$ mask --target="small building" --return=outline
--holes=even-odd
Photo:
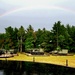
[[[32,55],[44,55],[44,51],[41,47],[40,49],[33,49],[31,52]]]
[[[58,54],[63,55],[67,55],[68,54],[68,50],[66,49],[62,49],[62,50],[58,52]]]

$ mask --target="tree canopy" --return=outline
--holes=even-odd
[[[12,49],[16,49],[21,52],[25,51],[32,48],[43,48],[45,52],[46,51],[49,52],[53,50],[58,49],[59,46],[61,50],[62,49],[67,49],[71,52],[75,52],[75,26],[72,26],[68,24],[66,25],[62,24],[60,21],[56,22],[55,22],[52,28],[52,30],[46,30],[46,28],[41,29],[39,28],[36,32],[34,29],[30,24],[26,30],[22,25],[20,28],[13,28],[10,26],[6,28],[5,29],[5,33],[0,33],[0,49],[5,49],[7,50]]]

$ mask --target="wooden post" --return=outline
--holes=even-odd
[[[68,60],[66,60],[66,67],[68,67]]]
[[[33,62],[35,62],[35,57],[33,55]]]

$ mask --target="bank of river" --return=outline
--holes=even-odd
[[[48,56],[28,56],[25,54],[23,54],[19,53],[18,56],[16,56],[8,58],[0,58],[0,60],[4,60],[15,61],[28,61],[32,62],[45,63],[58,65],[71,67],[74,68],[75,68],[75,55],[71,56],[57,56],[59,55],[55,56],[50,55]]]

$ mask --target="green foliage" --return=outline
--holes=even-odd
[[[5,44],[5,49],[8,50],[10,49],[8,43],[6,46]]]
[[[17,50],[21,52],[26,50],[29,49],[38,48],[42,48],[46,51],[48,52],[56,49],[59,50],[64,49],[68,49],[70,53],[71,52],[75,52],[75,26],[73,26],[69,25],[69,24],[65,26],[66,25],[61,24],[61,22],[59,21],[57,22],[55,22],[51,31],[44,29],[46,28],[40,29],[39,29],[36,31],[35,32],[33,28],[30,24],[26,30],[25,30],[23,26],[21,26],[18,30],[17,28],[13,28],[10,26],[6,28],[5,29],[6,33],[0,33],[0,46],[1,50],[2,48],[7,50],[12,49],[19,49]]]
[[[34,31],[31,25],[29,25],[29,28],[28,26],[26,33],[27,31],[26,36],[25,45],[25,49],[32,48],[36,48],[34,47],[34,43],[36,40],[36,36]]]
[[[0,47],[1,49],[4,48],[4,44],[5,38],[5,34],[0,34]]]
[[[23,26],[21,26],[18,31],[17,36],[18,34],[18,45],[20,49],[20,52],[24,51],[23,50],[23,42],[24,44],[23,40],[25,37],[25,30]]]
[[[61,49],[59,45],[56,49],[58,51],[62,50]]]
[[[25,42],[25,47],[26,49],[31,48],[33,48],[34,47],[33,42],[33,38],[27,38]]]

